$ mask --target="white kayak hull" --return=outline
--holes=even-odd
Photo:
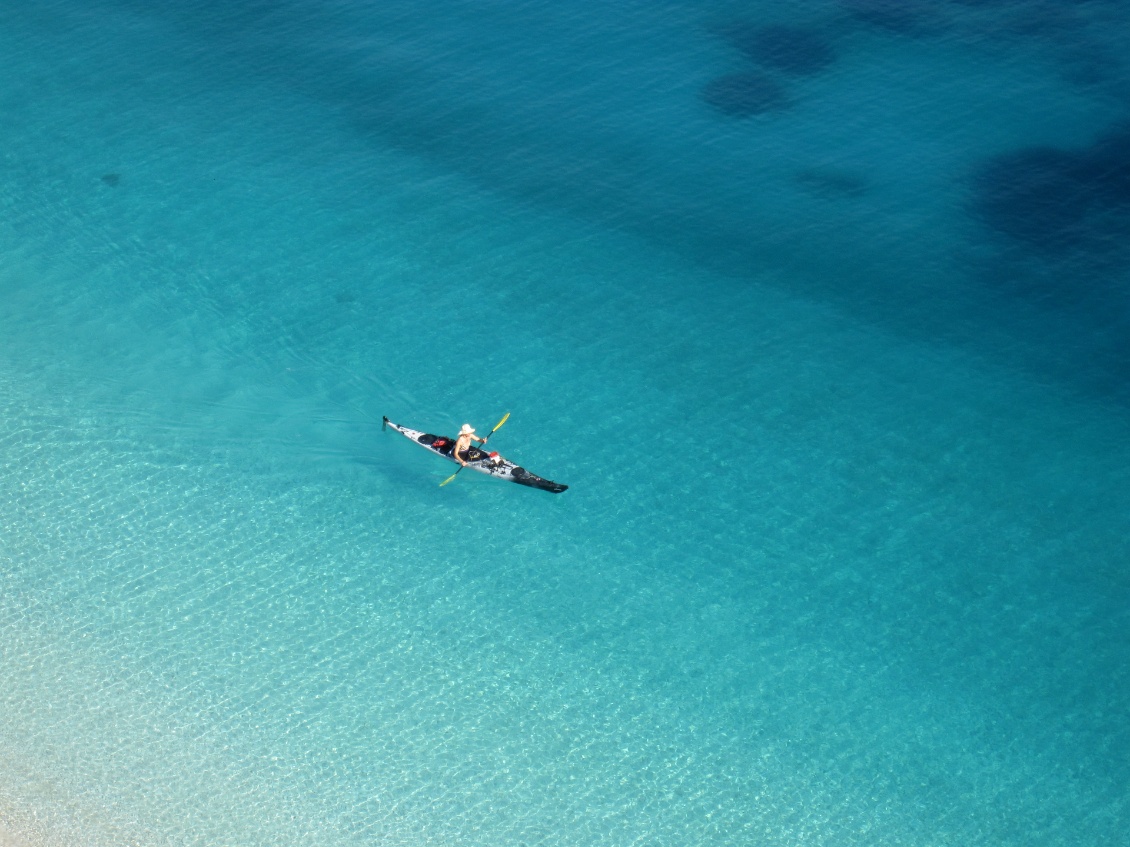
[[[471,447],[463,454],[467,460],[466,467],[495,478],[554,493],[560,493],[567,490],[568,486],[544,479],[503,458],[496,453],[490,453]],[[455,439],[423,432],[399,425],[383,417],[384,426],[390,427],[431,452],[458,465],[458,461],[452,456]]]

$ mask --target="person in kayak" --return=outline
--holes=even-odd
[[[462,454],[471,447],[471,441],[477,441],[484,444],[487,439],[478,437],[475,433],[474,428],[469,424],[462,424],[460,432],[453,449],[452,455],[462,466],[466,466],[466,461],[462,458]]]

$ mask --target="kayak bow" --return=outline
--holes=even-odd
[[[544,479],[505,459],[496,453],[488,453],[471,446],[463,454],[467,459],[467,467],[489,476],[553,493],[560,493],[567,490],[568,486]],[[383,423],[418,444],[450,461],[458,463],[453,454],[455,439],[423,432],[399,425],[383,416]]]

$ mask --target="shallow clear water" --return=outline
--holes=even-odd
[[[1125,843],[1130,814],[1127,346],[1126,12],[1113,2],[800,3],[791,5],[628,3],[607,11],[573,3],[194,3],[173,11],[109,2],[0,3],[0,297],[0,827],[81,844],[1082,845]],[[509,410],[492,446],[571,489],[557,497],[467,474],[440,490],[452,468],[378,426],[382,417],[449,435],[466,419],[485,433]]]

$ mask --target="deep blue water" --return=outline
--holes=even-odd
[[[343,2],[0,2],[0,828],[37,844],[446,845],[1085,845],[1130,843],[1129,374],[1130,12],[1117,2],[815,0],[795,3]],[[484,433],[509,411],[491,446],[570,489],[558,497],[468,474],[440,489],[453,468],[380,427],[381,416],[446,435],[468,420]]]

